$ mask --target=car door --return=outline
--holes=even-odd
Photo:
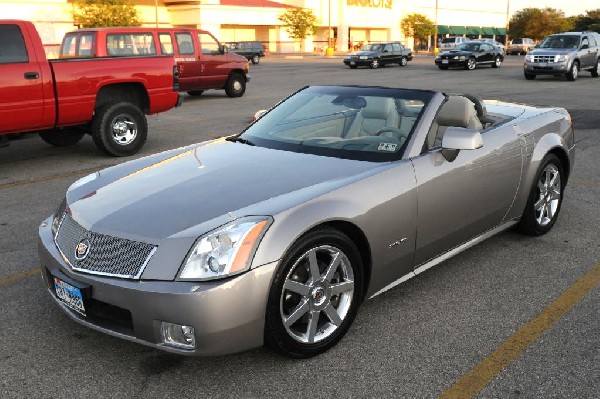
[[[202,88],[220,88],[224,86],[228,78],[228,69],[226,68],[227,60],[227,56],[222,50],[220,43],[208,32],[198,32],[197,38],[200,48],[201,77],[200,77]]]
[[[490,63],[492,62],[495,55],[494,50],[492,46],[486,43],[481,43],[479,44],[479,48],[476,58],[477,56],[477,62],[480,63]]]
[[[394,53],[395,58],[395,62],[398,63],[400,62],[403,55],[403,48],[401,44],[399,43],[393,43],[392,46]]]
[[[19,26],[15,24],[0,25],[0,85],[0,132],[32,130],[39,128],[47,128],[43,125],[49,122],[44,119],[45,104],[42,71],[39,64],[35,58],[35,54],[30,54],[25,42],[31,42],[23,34]]]
[[[522,165],[522,147],[516,129],[510,124],[506,124],[496,129],[482,131],[483,147],[475,150],[461,150],[453,161],[448,161],[444,156],[440,147],[431,148],[412,160],[414,166],[418,189],[418,213],[415,267],[499,225],[511,207],[519,185]]]
[[[383,46],[382,51],[380,59],[381,60],[381,64],[390,64],[395,62],[394,59],[395,58],[393,50],[392,44],[388,43],[384,45]]]
[[[581,56],[580,59],[581,63],[580,68],[582,69],[591,67],[595,65],[596,57],[596,53],[591,49],[590,42],[587,36],[583,36],[581,41],[580,48],[580,52]]]
[[[191,91],[201,89],[201,83],[200,79],[202,71],[197,49],[191,32],[175,32],[175,42],[177,46],[177,50],[175,59],[179,69],[179,85],[181,91]]]

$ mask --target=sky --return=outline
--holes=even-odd
[[[600,8],[600,1],[596,0],[508,0],[510,3],[510,12],[511,14],[524,8],[541,8],[550,7],[564,11],[566,16],[585,14],[586,10],[591,10]],[[472,1],[459,0],[457,2],[469,4],[469,3],[473,4]],[[497,4],[503,0],[494,1],[492,2]]]

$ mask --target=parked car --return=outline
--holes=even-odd
[[[470,41],[473,42],[486,43],[491,44],[491,45],[500,49],[502,54],[505,55],[506,53],[505,45],[493,39],[489,38],[484,38],[482,39],[475,39]]]
[[[500,67],[503,61],[504,57],[500,49],[487,43],[469,42],[458,45],[454,50],[438,54],[435,59],[435,63],[439,69],[445,70],[451,67],[462,67],[469,70],[473,70],[479,65],[490,65],[494,68]]]
[[[51,301],[75,321],[96,330],[162,350],[188,355],[214,355],[248,350],[266,343],[292,357],[312,357],[334,346],[349,330],[362,301],[376,296],[494,234],[514,226],[527,235],[543,235],[552,229],[560,212],[564,190],[574,162],[575,144],[570,115],[563,108],[543,108],[498,102],[483,102],[473,95],[450,95],[435,91],[377,87],[339,86],[312,86],[287,97],[240,134],[148,156],[91,174],[72,184],[56,213],[43,221],[39,229],[40,270]]]
[[[454,37],[452,37],[442,38],[440,42],[439,49],[441,51],[447,51],[455,48],[456,46],[470,41],[470,39],[466,37],[458,36]]]
[[[573,81],[577,79],[581,70],[585,70],[591,73],[591,76],[595,78],[599,76],[600,44],[600,34],[593,32],[568,32],[551,35],[544,39],[537,48],[527,53],[524,64],[524,75],[527,80],[532,80],[538,75],[564,75],[568,80]]]
[[[531,50],[535,47],[535,43],[533,39],[527,38],[515,38],[510,42],[508,49],[507,54],[519,54],[517,55],[525,54]]]
[[[179,70],[179,90],[184,91],[191,95],[200,95],[206,90],[211,89],[224,90],[229,97],[241,97],[245,93],[246,83],[250,81],[249,67],[246,58],[236,54],[226,52],[224,46],[208,31],[190,28],[170,28],[121,27],[117,28],[96,28],[82,29],[68,33],[64,37],[60,55],[63,59],[74,55],[96,57],[114,57],[151,54],[174,56]]]
[[[111,57],[97,58],[87,52],[92,46],[87,36],[80,39],[77,51],[71,56],[78,59],[47,60],[40,36],[31,22],[14,20],[2,20],[0,24],[0,114],[0,135],[22,132],[38,132],[44,141],[56,146],[66,146],[75,144],[87,133],[92,136],[96,145],[103,151],[114,156],[132,155],[140,150],[147,138],[147,115],[166,111],[181,104],[178,71],[173,57],[162,57],[148,53],[140,53],[133,57],[119,58]]]
[[[368,66],[373,69],[390,64],[398,64],[405,67],[413,58],[411,49],[398,42],[379,42],[368,44],[362,47],[360,51],[351,53],[344,57],[343,63],[353,69],[359,66]]]
[[[249,60],[254,64],[258,64],[260,62],[260,58],[265,56],[264,48],[260,42],[256,41],[241,41],[239,42],[231,42],[227,43],[228,51],[239,55],[243,56]]]

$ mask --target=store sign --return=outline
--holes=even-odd
[[[364,7],[377,8],[386,8],[391,9],[393,0],[347,0],[347,5],[350,6]]]

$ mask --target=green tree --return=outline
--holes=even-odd
[[[401,20],[401,29],[405,37],[411,37],[417,40],[425,40],[430,36],[435,34],[435,26],[433,22],[426,16],[418,13],[407,15],[407,16]]]
[[[512,37],[528,37],[536,40],[540,40],[551,34],[572,29],[572,20],[566,17],[563,11],[548,7],[543,9],[539,8],[526,8],[516,12],[509,21],[509,29],[508,34]]]
[[[277,18],[283,23],[284,28],[291,38],[295,39],[300,41],[301,51],[303,45],[302,40],[315,35],[317,31],[319,22],[318,18],[315,15],[311,9],[289,8]]]
[[[81,28],[122,26],[141,26],[141,18],[139,13],[133,4],[128,0],[73,0],[74,9],[73,14],[74,23]]]
[[[596,9],[594,10],[587,10],[586,14],[582,14],[575,17],[574,30],[579,31],[587,31],[585,30],[593,31],[597,31],[598,33],[598,28],[600,24],[600,9]]]

